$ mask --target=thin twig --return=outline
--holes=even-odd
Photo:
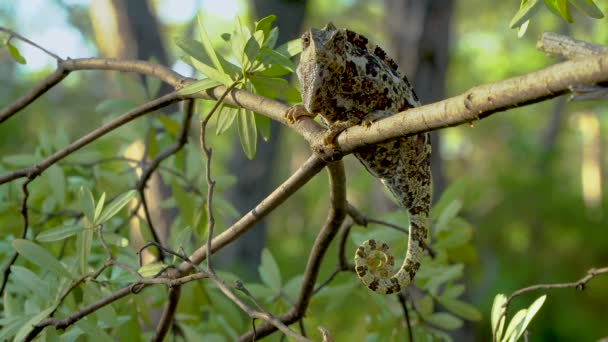
[[[263,200],[259,204],[230,227],[215,237],[211,242],[211,252],[213,253],[227,245],[236,239],[247,231],[292,195],[318,173],[325,166],[325,162],[313,155],[297,170],[285,181]],[[200,264],[207,256],[209,248],[206,244],[197,249],[189,258],[195,264]],[[187,263],[183,263],[179,266],[182,271],[187,272],[191,269],[191,265]]]
[[[28,186],[33,180],[35,178],[28,174],[28,179],[26,179],[22,185],[22,191],[23,195],[20,212],[23,219],[23,226],[21,235],[21,239],[26,239],[29,225],[29,221],[28,208],[27,204],[29,197],[29,193]],[[8,282],[11,271],[11,267],[16,261],[18,257],[18,253],[16,250],[11,257],[9,261],[5,266],[3,270],[3,278],[2,283],[0,287],[0,297],[2,297],[5,289]]]
[[[54,153],[34,166],[14,171],[4,175],[0,176],[0,185],[19,178],[28,177],[35,178],[51,166],[62,159],[90,143],[121,126],[141,116],[174,103],[182,100],[181,96],[173,92],[146,103],[124,114],[104,125],[92,131],[73,142],[67,146]]]
[[[532,285],[516,291],[511,294],[503,306],[503,310],[497,321],[496,327],[493,335],[494,337],[494,341],[502,320],[506,318],[509,306],[514,299],[526,293],[538,290],[573,288],[581,291],[585,290],[587,283],[596,276],[608,273],[608,267],[600,268],[599,269],[593,268],[587,271],[586,275],[577,281],[565,283],[545,284]]]
[[[305,312],[312,296],[320,267],[324,256],[328,249],[329,245],[339,230],[346,216],[346,202],[345,175],[342,161],[328,163],[327,168],[329,172],[330,207],[326,221],[323,227],[317,236],[310,252],[299,295],[295,305],[286,313],[280,316],[280,320],[288,325],[301,319]],[[275,331],[276,327],[267,323],[256,326],[255,331],[250,331],[239,337],[239,341],[251,341],[255,338],[261,338]]]
[[[63,61],[63,59],[57,55],[44,48],[36,43],[21,35],[9,29],[2,27],[0,27],[0,32],[5,32],[9,34],[9,42],[12,38],[16,38],[42,51],[55,59],[59,62]]]
[[[412,328],[410,320],[409,311],[407,307],[407,296],[401,291],[399,292],[398,293],[398,299],[404,313],[404,315],[407,327],[409,342],[414,342]]]

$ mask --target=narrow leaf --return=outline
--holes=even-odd
[[[183,60],[190,64],[197,70],[207,77],[227,86],[231,84],[233,80],[229,76],[206,64],[197,60],[197,59],[190,57]]]
[[[53,228],[45,231],[39,234],[36,238],[37,241],[44,242],[48,242],[62,240],[76,234],[84,229],[81,225],[68,225],[66,226],[62,226]]]
[[[547,295],[543,295],[535,300],[532,304],[528,309],[524,320],[518,327],[515,333],[515,340],[518,340],[522,336],[530,322],[543,305]]]
[[[502,334],[506,317],[502,317],[500,327],[497,332],[496,328],[498,320],[504,311],[504,307],[503,307],[507,300],[507,297],[503,294],[497,294],[494,299],[492,308],[491,313],[491,320],[492,334],[497,333],[495,337],[495,341],[501,341]]]
[[[435,313],[425,319],[427,321],[441,328],[448,330],[454,330],[459,328],[462,326],[463,322],[461,319],[451,314],[443,312],[438,312],[440,313]]]
[[[189,85],[179,90],[178,93],[180,95],[188,95],[196,93],[207,90],[222,84],[215,80],[208,78],[196,81]]]
[[[527,314],[527,309],[522,309],[517,312],[513,317],[509,323],[506,330],[505,335],[502,341],[515,341],[514,336],[514,331],[515,333],[517,327],[523,322]]]
[[[34,328],[34,326],[42,320],[48,317],[50,313],[54,311],[57,305],[54,305],[42,311],[35,315],[29,320],[23,324],[22,328],[18,331],[13,341],[23,341],[29,334]]]
[[[511,28],[515,28],[520,26],[528,20],[537,13],[542,6],[542,0],[522,0],[520,7],[518,11],[511,20],[509,27]]]
[[[7,47],[9,51],[10,54],[15,61],[21,64],[26,64],[26,59],[22,56],[17,48],[9,42],[8,44],[7,42]]]
[[[278,265],[275,260],[272,254],[269,250],[265,248],[262,252],[261,263],[258,269],[262,282],[272,289],[276,291],[280,290],[282,283],[280,271]]]
[[[51,273],[71,279],[73,278],[71,273],[51,254],[47,250],[28,240],[22,239],[16,239],[11,242],[13,246],[19,253],[19,254],[29,261],[37,265],[43,269],[50,271]]]
[[[256,153],[257,137],[257,131],[255,122],[255,118],[253,112],[245,109],[240,109],[239,111],[237,124],[241,145],[245,154],[249,159],[253,159]]]
[[[129,244],[129,240],[117,234],[112,233],[108,232],[104,232],[103,236],[106,242],[113,245],[120,247],[127,247]]]
[[[589,16],[596,19],[600,19],[604,17],[604,16],[602,12],[592,0],[569,0],[577,9],[583,12]]]
[[[137,194],[136,190],[131,190],[125,193],[124,193],[116,198],[108,205],[99,218],[99,222],[97,223],[102,223],[106,221],[115,215]]]
[[[481,320],[482,316],[480,311],[476,308],[470,304],[459,300],[440,297],[436,298],[446,309],[459,316],[467,320],[472,321],[477,321]]]
[[[269,15],[256,22],[255,29],[255,31],[262,31],[264,34],[264,36],[267,36],[271,29],[272,25],[272,23],[277,19],[276,15]]]
[[[106,195],[105,192],[103,192],[96,204],[95,209],[94,218],[92,222],[94,226],[95,225],[99,224],[98,220],[100,215],[101,214],[105,204],[105,199]]]
[[[201,42],[203,46],[213,65],[219,72],[224,73],[223,67],[221,64],[213,47],[210,39],[202,23],[202,13],[197,14],[197,20],[200,32]]]
[[[239,113],[239,109],[235,107],[224,104],[222,104],[220,109],[216,116],[217,117],[216,126],[216,135],[220,135],[224,133],[231,127]]]
[[[91,225],[94,221],[95,215],[95,204],[93,196],[88,188],[81,186],[79,193],[79,201],[82,207],[83,213]]]

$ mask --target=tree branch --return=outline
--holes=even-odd
[[[344,167],[342,162],[334,162],[327,165],[330,177],[330,206],[327,218],[324,226],[318,234],[309,256],[298,299],[293,307],[286,313],[279,317],[281,321],[288,325],[302,318],[308,306],[311,297],[314,291],[314,287],[323,258],[331,242],[339,230],[346,216],[346,192]],[[249,341],[266,336],[277,329],[268,323],[265,323],[255,328],[255,331],[250,331],[240,337],[238,341]]]

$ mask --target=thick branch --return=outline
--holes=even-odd
[[[583,41],[577,40],[567,36],[551,32],[546,32],[541,35],[537,42],[536,47],[537,49],[556,55],[562,56],[568,59],[604,54],[608,53],[608,47],[606,47]]]
[[[486,117],[494,113],[542,101],[568,93],[573,86],[598,83],[608,80],[608,55],[600,55],[581,59],[567,61],[524,75],[493,83],[475,87],[460,95],[442,101],[408,110],[374,123],[368,128],[357,126],[350,128],[338,136],[337,142],[342,152],[349,153],[357,148],[395,138],[472,122]]]

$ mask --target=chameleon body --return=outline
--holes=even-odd
[[[302,35],[303,50],[297,72],[301,87],[303,105],[293,107],[285,114],[289,121],[297,120],[301,116],[321,116],[330,129],[330,136],[334,136],[342,130],[353,125],[368,125],[372,122],[419,105],[419,101],[406,77],[400,75],[396,63],[379,47],[371,43],[363,36],[345,29],[338,29],[330,23],[322,29],[310,29]],[[404,261],[398,271],[393,271],[394,259],[385,243],[372,240],[365,241],[356,251],[355,260],[356,273],[366,286],[377,293],[388,294],[397,292],[410,284],[419,268],[428,229],[428,217],[430,206],[430,159],[431,149],[429,135],[425,133],[396,139],[358,149],[354,154],[373,176],[378,177],[408,212],[410,224],[407,253]]]

